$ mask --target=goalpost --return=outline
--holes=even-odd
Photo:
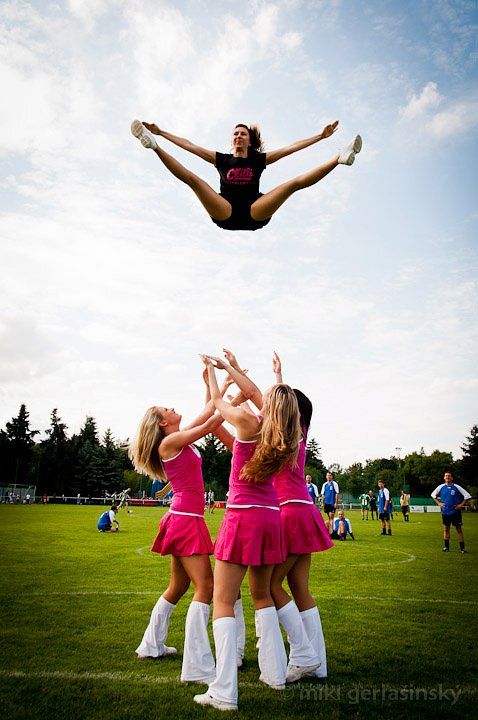
[[[17,503],[27,503],[27,496],[29,496],[29,502],[34,504],[36,493],[36,486],[23,484],[13,483],[3,488],[4,502]]]

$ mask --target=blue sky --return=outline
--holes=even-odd
[[[271,384],[270,357],[274,349],[282,355],[286,379],[309,394],[315,405],[312,433],[319,438],[325,462],[346,464],[372,457],[439,448],[455,454],[476,417],[478,379],[476,369],[476,146],[478,118],[476,2],[384,2],[289,0],[274,2],[161,2],[110,0],[74,0],[56,3],[3,2],[0,12],[0,81],[8,102],[0,117],[1,213],[0,423],[5,424],[25,401],[35,426],[46,429],[51,409],[56,406],[72,432],[77,430],[88,412],[122,438],[132,435],[145,408],[152,404],[173,405],[188,419],[203,397],[197,352],[218,352],[223,345],[232,347],[262,388]],[[152,152],[143,149],[128,131],[132,118],[148,119],[207,148],[228,151],[234,123],[259,121],[269,150],[318,133],[328,121],[340,119],[339,134],[269,167],[263,175],[262,192],[329,159],[359,131],[365,146],[352,167],[339,167],[320,184],[291,198],[264,230],[254,233],[228,233],[215,228],[190,191],[168,175]],[[215,168],[165,142],[164,147],[217,188]]]

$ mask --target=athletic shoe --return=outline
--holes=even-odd
[[[230,703],[219,700],[210,695],[208,691],[206,693],[194,696],[193,700],[198,704],[211,706],[218,710],[225,711],[237,711],[238,709],[237,704]]]
[[[239,656],[237,658],[237,666],[238,668],[242,667],[243,663],[243,658]]]
[[[158,145],[153,134],[145,128],[143,124],[138,120],[134,120],[131,125],[131,132],[141,143],[145,148],[156,149]]]
[[[464,549],[460,549],[460,553],[462,554],[466,554],[468,552]]]
[[[139,655],[138,653],[138,658],[142,660],[145,659],[155,659],[153,660],[159,659],[166,656],[171,655],[177,654],[177,649],[173,647],[169,646],[164,646],[164,651],[162,655],[157,656]]]
[[[275,690],[281,691],[285,689],[285,685],[284,684],[280,685],[273,685],[267,682],[267,681],[263,675],[261,674],[259,678],[260,681],[272,689]]]
[[[340,164],[348,165],[352,165],[355,159],[355,155],[361,151],[362,147],[362,140],[360,135],[357,135],[353,141],[345,148],[340,152],[338,162]]]
[[[443,547],[442,551],[445,552],[449,552],[449,548],[445,547]]]
[[[291,683],[295,682],[299,680],[303,677],[314,673],[314,671],[320,667],[321,663],[317,663],[309,666],[288,665],[287,669],[286,678],[286,683]]]

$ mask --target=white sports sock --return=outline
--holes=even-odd
[[[312,646],[307,634],[305,627],[298,609],[294,601],[291,601],[277,611],[279,621],[285,629],[290,646],[289,664],[304,667],[318,664],[320,660],[316,651]]]
[[[236,619],[233,617],[222,617],[213,621],[213,631],[216,654],[216,678],[209,686],[208,692],[214,698],[228,703],[237,704],[238,696],[237,644],[237,630]]]
[[[244,656],[245,646],[245,623],[243,609],[242,598],[239,598],[234,605],[234,613],[236,621],[237,627],[237,658],[241,660]]]
[[[323,678],[327,677],[327,664],[326,649],[320,616],[317,606],[300,613],[307,635],[312,646],[319,656],[320,666],[314,673],[317,677]]]
[[[263,678],[267,684],[275,686],[285,685],[287,666],[287,658],[280,628],[276,608],[271,606],[256,611],[255,615],[258,627],[260,640],[258,658],[259,667]]]
[[[149,623],[145,631],[141,642],[135,652],[141,657],[159,657],[165,654],[165,640],[166,642],[169,627],[170,617],[176,606],[168,601],[162,595],[158,600],[153,609],[151,614]]]
[[[210,605],[193,600],[190,605],[186,616],[184,648],[181,677],[181,681],[197,681],[210,680],[215,677],[215,665],[210,646],[208,631],[208,623],[210,612]]]

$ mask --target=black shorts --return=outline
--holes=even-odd
[[[377,507],[376,502],[371,501],[370,506],[371,511],[377,511]]]
[[[390,518],[390,513],[388,512],[383,512],[379,514],[379,519],[384,521],[388,521]]]
[[[331,504],[324,504],[324,512],[327,514],[331,513],[335,513],[335,506]]]
[[[212,221],[221,228],[227,230],[243,230],[254,231],[260,229],[269,223],[270,218],[263,221],[254,220],[251,216],[250,212],[250,208],[253,202],[264,194],[260,193],[254,200],[248,201],[237,199],[232,199],[221,194],[231,204],[232,208],[231,216],[227,219],[222,221],[211,218]]]
[[[403,505],[405,506],[401,506],[401,510],[404,515],[408,514],[409,512],[409,506],[407,505]]]
[[[455,513],[448,515],[442,514],[442,519],[443,525],[449,527],[452,525],[457,528],[462,526],[462,516],[461,511],[456,511]]]

